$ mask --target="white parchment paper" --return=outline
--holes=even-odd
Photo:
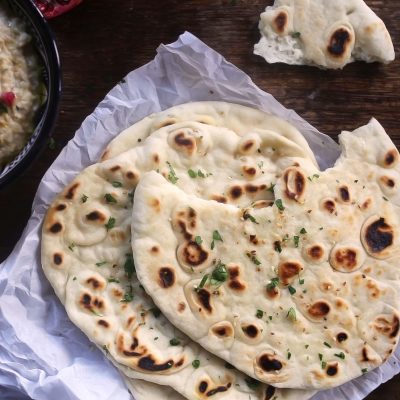
[[[42,272],[40,264],[40,233],[42,221],[48,205],[59,191],[86,166],[96,162],[106,144],[122,130],[151,113],[159,111],[180,103],[203,100],[222,100],[255,107],[282,117],[294,124],[304,135],[309,142],[322,168],[332,165],[339,153],[338,146],[329,138],[323,135],[292,111],[286,109],[269,94],[260,90],[245,73],[238,69],[190,33],[183,33],[176,42],[167,46],[161,45],[154,60],[148,64],[132,72],[110,92],[83,124],[44,176],[33,203],[32,214],[20,240],[7,260],[0,265],[0,398],[4,400],[32,398],[42,400],[127,400],[131,398],[119,374],[86,337],[69,320],[64,310]],[[314,400],[357,400],[363,398],[380,384],[400,372],[400,349],[386,364],[362,377],[339,388],[317,394]]]

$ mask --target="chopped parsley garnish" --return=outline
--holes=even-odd
[[[156,341],[160,338],[158,337],[156,337],[155,336],[154,341]]]
[[[88,200],[88,195],[87,197],[84,193],[81,197],[81,202],[84,203]]]
[[[329,348],[333,348],[332,347],[329,343],[325,342],[324,341],[324,345]]]
[[[204,178],[207,176],[199,169],[197,173],[197,174],[200,178]]]
[[[212,273],[211,276],[211,284],[218,284],[222,283],[226,281],[228,277],[228,273],[225,264],[221,263],[221,261],[219,261]]]
[[[197,177],[197,173],[191,169],[190,169],[187,171],[189,176],[194,179],[195,178]]]
[[[384,195],[382,198],[384,199],[382,200],[389,201],[388,198],[387,199]]]
[[[124,255],[126,256],[126,259],[124,265],[124,270],[126,275],[128,279],[131,279],[133,275],[135,272],[135,267],[133,257],[133,255],[129,253],[129,254]]]
[[[196,289],[197,290],[202,289],[207,281],[210,275],[209,274],[205,274],[202,279],[200,283]]]
[[[361,370],[362,374],[364,374],[368,372],[368,370],[369,369],[365,368]]]
[[[270,187],[266,189],[268,190],[266,191],[272,192],[270,193],[274,193],[274,188],[276,185],[271,183]]]
[[[167,177],[167,178],[172,184],[176,184],[179,179],[176,174],[170,162],[167,161],[167,163],[169,167],[169,173]]]
[[[280,211],[284,211],[285,209],[285,208],[281,199],[277,199],[275,202],[275,204]]]
[[[90,307],[90,311],[95,315],[99,317],[102,317],[103,315],[99,313],[95,310],[91,308]]]
[[[200,367],[200,360],[196,359],[194,361],[193,359],[192,365],[194,369],[196,369]]]
[[[107,223],[106,225],[105,223],[105,227],[107,231],[112,230],[110,229],[114,228],[116,221],[116,219],[112,217],[110,217]]]
[[[73,243],[71,243],[68,247],[69,250],[72,251],[73,251],[74,247],[77,246]]]
[[[294,308],[292,306],[288,311],[287,316],[286,314],[286,318],[293,322],[295,322],[297,320],[296,316],[296,312]]]
[[[322,361],[323,359],[323,354],[319,353],[318,352],[319,360]]]
[[[248,377],[244,379],[246,383],[249,388],[249,389],[253,390],[257,390],[261,383],[261,382],[258,381],[252,378]]]
[[[260,170],[261,169],[262,169],[264,164],[264,163],[265,162],[261,161],[257,164]]]
[[[339,358],[344,359],[345,359],[345,354],[342,352],[338,353],[335,353],[334,355]]]
[[[301,34],[300,32],[292,32],[291,35],[292,38],[300,38]]]
[[[215,246],[215,241],[220,241],[222,242],[223,240],[219,232],[217,231],[219,230],[214,230],[213,232],[212,239],[213,239],[211,243],[211,250],[213,250]]]
[[[261,261],[257,258],[256,253],[254,250],[252,251],[250,251],[246,253],[247,257],[256,265],[258,266],[261,265]]]
[[[113,181],[112,184],[113,187],[117,188],[122,187],[122,183],[118,181]]]
[[[324,369],[326,368],[327,364],[325,361],[322,361],[321,364],[321,368]]]
[[[258,309],[256,313],[256,318],[261,319],[263,318],[265,312],[259,309]]]
[[[300,230],[300,234],[306,234],[307,232],[305,228],[304,227]]]
[[[157,318],[161,315],[161,311],[156,307],[152,307],[149,311],[153,313],[151,314],[153,314],[155,318]]]
[[[200,236],[196,236],[195,239],[195,243],[199,245],[201,245],[203,241],[201,237]]]
[[[314,175],[308,177],[308,179],[311,183],[314,179],[318,179],[320,176],[318,174],[314,174]]]
[[[177,346],[181,344],[179,343],[181,343],[179,339],[175,338],[172,338],[169,342],[171,346]]]
[[[293,238],[295,247],[298,248],[299,246],[300,237],[298,236],[294,236]]]
[[[100,267],[106,264],[107,262],[108,261],[104,261],[100,262],[97,262],[95,265],[98,267]]]
[[[243,216],[243,217],[245,220],[249,220],[254,223],[257,224],[259,224],[255,218],[250,214],[247,212],[245,212]]]
[[[117,203],[117,201],[110,193],[106,193],[104,196],[105,199],[107,203]]]
[[[111,277],[109,279],[108,277],[108,282],[111,283],[119,283],[120,281],[118,279]]]
[[[103,345],[103,347],[102,347],[106,354],[109,354],[109,351],[107,345]]]
[[[134,298],[134,296],[133,292],[129,292],[131,293],[125,293],[123,299],[122,298],[121,302],[126,303],[132,302]]]
[[[305,346],[305,349],[308,349],[309,347],[309,345],[307,343]]]
[[[288,286],[289,293],[292,295],[294,295],[296,293],[296,289],[294,287],[290,286]]]
[[[291,358],[291,353],[288,349],[287,351],[287,359],[290,360]]]
[[[268,291],[270,291],[276,288],[279,284],[279,278],[277,277],[273,278],[272,278],[270,282],[266,285]],[[270,319],[272,319],[271,317]]]
[[[77,277],[75,275],[73,278],[73,281],[77,280]]]
[[[306,282],[305,281],[304,279],[299,279],[299,284],[302,285]]]

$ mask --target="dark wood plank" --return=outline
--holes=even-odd
[[[60,115],[54,134],[58,146],[56,150],[45,149],[35,163],[19,180],[0,192],[0,209],[9,211],[3,213],[0,228],[0,261],[6,258],[19,238],[29,216],[33,197],[41,178],[60,150],[72,136],[83,120],[95,107],[105,95],[125,74],[151,60],[159,44],[175,41],[178,35],[186,30],[193,33],[251,76],[255,83],[272,94],[285,106],[293,109],[323,132],[335,137],[343,129],[353,129],[365,123],[374,115],[382,123],[396,144],[400,146],[400,125],[398,121],[398,114],[400,107],[400,60],[386,66],[358,63],[348,66],[342,71],[324,71],[307,67],[294,67],[280,64],[268,65],[260,58],[252,54],[253,44],[260,38],[257,27],[259,14],[273,0],[162,0],[99,0],[95,1],[85,0],[83,4],[68,14],[50,22],[57,36],[63,65],[64,79],[64,90]],[[396,1],[368,0],[368,4],[383,18],[392,34],[396,50],[400,47],[400,9]],[[400,398],[400,378],[396,377],[369,396],[369,400]]]

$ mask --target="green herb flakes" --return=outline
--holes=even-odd
[[[118,188],[123,186],[121,182],[117,181],[113,181],[112,184],[113,187]]]
[[[301,228],[300,233],[301,234],[307,234],[307,232],[305,228],[303,228],[305,227]]]
[[[293,322],[295,322],[297,320],[296,313],[295,309],[292,306],[288,311],[286,317],[288,319]]]
[[[299,236],[295,236],[293,237],[295,248],[298,248],[299,246],[300,237]]]
[[[106,193],[104,196],[105,199],[107,203],[117,203],[117,201],[110,193]]]
[[[344,359],[345,359],[345,354],[342,352],[338,353],[335,353],[334,355],[339,358]]]
[[[100,262],[97,262],[95,265],[98,267],[100,267],[108,263],[106,262],[108,261],[104,261]]]
[[[290,286],[288,286],[289,293],[292,295],[294,295],[296,293],[296,289],[294,287]]]
[[[181,344],[179,343],[181,343],[179,339],[175,338],[172,338],[169,342],[171,346],[177,346]]]
[[[133,293],[125,293],[123,299],[122,298],[121,302],[126,303],[132,302],[134,298],[134,297]]]
[[[308,177],[308,179],[311,183],[314,179],[318,179],[320,176],[318,174],[314,174],[314,175]]]
[[[76,245],[73,243],[71,243],[68,247],[68,249],[71,251],[75,251],[73,250]]]
[[[277,199],[275,202],[275,204],[280,211],[284,211],[285,209],[285,208],[281,199]]]
[[[201,245],[203,241],[201,237],[200,236],[196,236],[195,238],[195,242],[197,245]]]
[[[194,361],[193,359],[192,365],[194,369],[198,369],[200,366],[200,360],[196,359]]]
[[[261,265],[261,261],[257,258],[256,251],[254,250],[246,253],[247,257],[256,265],[258,266]]]
[[[189,176],[194,179],[198,176],[197,175],[196,172],[191,169],[190,169],[187,171]]]
[[[211,275],[211,278],[216,281],[222,283],[226,281],[228,277],[228,273],[225,264],[221,263],[221,261],[219,261]]]
[[[211,250],[213,250],[215,246],[215,241],[219,241],[223,242],[223,240],[219,232],[217,231],[219,230],[214,230],[213,232],[212,239],[213,239],[211,243]]]
[[[258,222],[257,221],[252,215],[247,212],[245,212],[243,216],[243,217],[245,220],[249,220],[253,223],[258,224],[260,223]]]
[[[105,227],[107,231],[112,230],[110,229],[114,228],[116,221],[116,219],[112,217],[110,217],[107,223],[106,225],[105,223]]]
[[[366,368],[362,369],[361,370],[361,371],[363,375],[368,372],[368,369]]]
[[[327,364],[325,361],[322,361],[321,364],[321,368],[324,369],[326,368]]]
[[[87,199],[88,201],[88,195],[87,197],[84,193],[81,197],[81,201],[82,203],[86,203]]]
[[[326,347],[331,348],[333,347],[329,344],[330,343],[325,342],[323,343]]]
[[[131,279],[133,275],[135,272],[135,267],[133,257],[134,256],[130,253],[126,254],[125,253],[126,259],[124,265],[124,270],[126,275],[128,279]]]
[[[276,288],[279,284],[279,278],[277,277],[273,278],[272,278],[270,282],[266,285],[268,291],[270,291]],[[272,319],[272,318],[273,317],[269,318]]]
[[[109,279],[108,277],[108,282],[111,283],[120,283],[120,281],[118,279],[111,277]]]
[[[292,32],[291,35],[292,38],[299,38],[301,37],[301,33],[299,32]]]
[[[170,162],[167,161],[167,163],[169,167],[169,173],[167,177],[167,178],[172,184],[176,184],[179,179],[176,174]]]
[[[269,188],[267,188],[267,192],[268,191],[272,193],[274,193],[274,188],[276,185],[271,183]]]
[[[287,351],[287,359],[290,360],[291,359],[291,355],[292,355],[290,351],[288,349]]]
[[[280,241],[275,241],[274,244],[274,250],[279,253],[283,252],[282,251],[282,246]]]
[[[205,274],[202,279],[200,283],[196,289],[198,292],[198,290],[203,288],[207,281],[210,275],[209,274]]]
[[[259,309],[256,311],[256,318],[261,319],[263,318],[265,312]]]

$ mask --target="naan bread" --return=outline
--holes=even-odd
[[[260,25],[261,39],[259,43],[255,45],[254,53],[263,57],[270,63],[281,62],[289,64],[300,64],[313,65],[326,68],[342,68],[347,64],[356,60],[371,62],[377,61],[385,63],[393,61],[395,57],[394,47],[389,34],[382,20],[361,0],[276,0],[272,7],[267,7],[265,12],[261,14]]]
[[[87,168],[61,193],[51,206],[44,221],[42,239],[42,267],[72,321],[98,346],[103,349],[111,360],[126,376],[170,386],[188,399],[199,399],[212,397],[243,400],[268,398],[271,393],[279,399],[309,397],[310,393],[281,391],[250,381],[250,388],[245,381],[246,377],[234,370],[225,367],[225,363],[206,352],[179,332],[155,309],[150,297],[146,295],[134,273],[130,242],[132,192],[144,171],[157,170],[177,185],[196,195],[242,206],[247,205],[254,201],[261,205],[266,203],[272,194],[270,188],[284,168],[295,160],[310,160],[309,150],[274,132],[257,129],[241,137],[228,129],[194,122],[166,126],[155,132],[139,145],[115,158]],[[197,359],[200,364],[197,369],[193,365]],[[159,253],[162,249],[154,248],[153,253]],[[153,202],[153,206],[156,212],[159,205]]]
[[[184,192],[153,171],[143,176],[135,193],[132,226],[132,244],[138,278],[157,305],[174,325],[204,347],[252,377],[279,387],[324,389],[340,385],[382,364],[394,350],[399,340],[400,265],[399,153],[377,121],[373,120],[370,124],[352,133],[344,132],[340,139],[344,154],[333,168],[320,173],[308,160],[295,161],[285,170],[274,187],[275,201],[272,206],[239,208],[197,198]]]
[[[314,155],[304,138],[294,126],[280,118],[255,109],[237,104],[213,101],[204,101],[181,104],[168,109],[161,112],[152,114],[123,131],[114,139],[108,145],[102,156],[103,161],[114,157],[138,145],[143,140],[153,132],[163,127],[182,122],[196,122],[211,126],[227,128],[231,130],[240,136],[244,136],[253,131],[259,129],[272,131],[285,138],[295,143],[305,151],[310,159],[315,160]]]
[[[162,386],[141,380],[131,379],[125,379],[126,384],[128,387],[135,400],[159,400],[163,399],[174,400],[184,400],[185,398],[171,388],[164,386]]]

